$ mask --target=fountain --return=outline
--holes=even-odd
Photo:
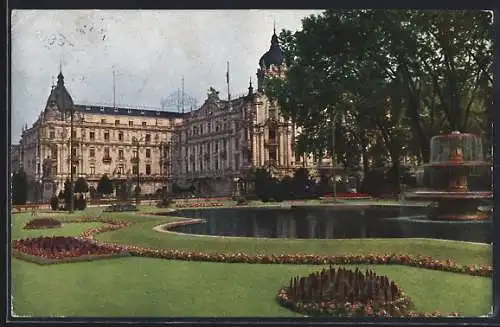
[[[431,140],[431,158],[429,163],[424,166],[434,178],[431,184],[433,190],[417,191],[406,195],[406,199],[413,200],[433,201],[433,210],[428,217],[432,220],[451,221],[489,220],[489,210],[480,210],[481,202],[492,199],[492,191],[469,191],[468,180],[471,168],[490,165],[484,161],[482,140],[478,135],[456,132],[450,134],[435,136]],[[445,181],[445,185],[437,185],[436,176]]]

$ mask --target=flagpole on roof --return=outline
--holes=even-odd
[[[227,85],[228,101],[228,105],[230,109],[231,107],[231,102],[230,85],[230,74],[229,61],[227,61],[227,66],[226,79]]]

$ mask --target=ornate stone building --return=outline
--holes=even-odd
[[[276,104],[271,102],[263,93],[266,81],[269,77],[283,77],[286,69],[277,36],[273,32],[270,49],[260,58],[257,73],[257,91],[250,82],[247,95],[231,100],[221,100],[218,92],[211,88],[206,100],[200,108],[188,113],[184,113],[83,105],[75,104],[64,83],[64,75],[59,73],[57,85],[53,86],[44,109],[32,127],[23,129],[20,145],[20,161],[29,179],[32,199],[48,198],[63,189],[65,180],[69,178],[72,168],[75,182],[78,177],[84,177],[94,189],[104,173],[120,187],[133,188],[136,184],[138,170],[142,195],[152,193],[166,185],[169,190],[175,184],[180,187],[194,187],[197,193],[203,196],[228,196],[241,189],[252,168],[267,168],[276,176],[292,175],[297,167],[316,168],[311,157],[296,155],[293,146],[295,137],[299,132],[292,123],[281,116]],[[70,164],[71,109],[74,109],[73,122],[73,164]],[[139,140],[139,148],[134,142],[134,138]],[[137,169],[137,156],[140,165]]]
[[[23,129],[20,145],[21,151],[21,163],[28,177],[32,199],[48,198],[63,189],[65,180],[70,177],[70,167],[72,167],[75,181],[79,177],[84,177],[92,187],[96,188],[99,179],[105,174],[121,187],[133,188],[136,184],[138,171],[140,181],[141,193],[153,193],[167,183],[171,175],[169,166],[165,164],[170,155],[170,139],[174,125],[182,120],[182,114],[171,112],[83,105],[74,104],[72,98],[64,84],[64,77],[61,72],[58,76],[57,85],[53,86],[44,109],[32,127]],[[74,109],[73,120],[73,165],[70,164],[71,107]],[[139,168],[137,168],[137,156],[139,160]],[[137,146],[134,139],[139,141]]]
[[[263,93],[266,80],[271,77],[283,77],[286,71],[283,56],[275,32],[271,39],[271,47],[260,59],[257,74],[258,86],[255,93],[251,81],[246,95],[233,100],[221,100],[217,91],[211,89],[205,102],[200,108],[187,114],[182,123],[177,126],[172,141],[175,153],[172,168],[175,181],[183,188],[193,186],[201,195],[216,196],[227,196],[239,191],[251,168],[267,168],[276,176],[292,175],[294,170],[299,167],[313,167],[311,158],[296,156],[293,144],[297,132],[292,123],[281,116],[276,104],[271,102]]]

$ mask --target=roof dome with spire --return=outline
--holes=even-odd
[[[58,107],[56,108],[60,111],[64,111],[73,107],[74,103],[72,98],[68,91],[65,87],[64,82],[64,77],[61,71],[58,75],[57,85],[53,86],[51,92],[47,101],[47,107],[52,108]]]
[[[275,29],[274,31],[271,40],[271,45],[269,50],[261,57],[259,61],[259,65],[262,67],[268,68],[272,65],[279,66],[283,64],[284,58],[281,48],[280,49],[278,38],[276,34]]]

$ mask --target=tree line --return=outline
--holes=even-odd
[[[320,159],[325,153],[332,155],[332,134],[335,130],[335,155],[346,169],[363,169],[365,176],[375,167],[385,162],[390,163],[389,175],[393,181],[399,180],[402,156],[413,158],[415,165],[430,161],[430,138],[435,135],[455,131],[476,133],[485,137],[487,154],[491,146],[492,107],[493,23],[492,13],[485,11],[359,10],[327,10],[319,15],[312,15],[302,20],[302,30],[295,32],[284,30],[279,35],[288,71],[284,79],[272,78],[266,82],[265,93],[278,104],[283,115],[302,129],[297,139],[296,150],[300,153],[311,153]],[[363,166],[358,168],[362,158]]]

